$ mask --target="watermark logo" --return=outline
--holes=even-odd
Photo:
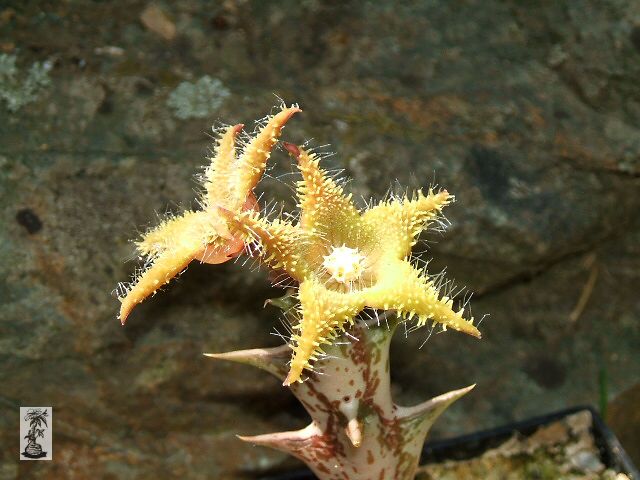
[[[20,407],[20,460],[52,460],[52,407]]]

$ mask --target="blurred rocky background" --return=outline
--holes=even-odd
[[[327,166],[344,169],[356,198],[379,197],[396,184],[415,188],[436,182],[455,194],[458,202],[446,210],[452,226],[443,234],[429,234],[419,252],[434,273],[447,266],[448,276],[473,292],[473,314],[482,321],[483,341],[452,332],[427,337],[426,329],[398,336],[393,348],[394,391],[399,403],[407,404],[475,382],[479,386],[438,422],[433,436],[459,434],[578,404],[591,404],[606,410],[629,450],[638,453],[640,352],[640,3],[625,0],[529,2],[489,0],[445,1],[157,1],[4,1],[0,10],[0,478],[185,478],[250,479],[294,464],[281,454],[241,443],[234,435],[303,427],[308,418],[278,381],[250,368],[207,360],[201,353],[280,344],[275,331],[284,332],[276,308],[263,308],[264,299],[281,293],[269,286],[265,272],[231,263],[216,267],[193,264],[177,282],[135,310],[124,329],[116,319],[118,304],[111,291],[137,267],[130,241],[165,213],[192,206],[197,186],[192,176],[205,161],[211,124],[245,122],[248,128],[282,100],[299,103],[305,112],[293,118],[283,135],[288,141],[331,146]],[[54,406],[54,462],[18,462],[18,406]],[[267,193],[291,206],[292,162],[280,151],[275,156]]]

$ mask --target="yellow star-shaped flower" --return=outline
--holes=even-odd
[[[257,210],[253,189],[263,174],[267,161],[284,125],[294,113],[301,111],[297,106],[284,108],[277,114],[268,118],[264,126],[244,146],[240,155],[236,157],[236,136],[244,126],[240,124],[226,128],[216,142],[210,164],[204,174],[204,192],[200,199],[201,211],[187,211],[181,215],[167,220],[147,233],[136,245],[139,254],[147,260],[148,268],[138,276],[120,295],[121,306],[119,317],[123,325],[134,307],[177,275],[193,260],[216,264],[226,262],[241,252],[244,247],[243,238],[230,232],[226,218],[220,215],[218,208],[223,208],[227,211],[237,213]]]
[[[222,208],[221,213],[236,227],[235,232],[249,241],[260,241],[264,260],[273,268],[282,269],[299,282],[300,319],[292,334],[293,354],[290,370],[284,385],[300,380],[303,369],[312,369],[312,362],[322,353],[321,345],[330,343],[365,308],[394,310],[404,319],[416,318],[419,327],[430,320],[477,337],[481,334],[473,324],[473,319],[464,320],[463,309],[454,311],[452,299],[440,295],[437,288],[427,274],[410,263],[409,258],[417,237],[453,198],[445,191],[435,192],[430,190],[426,196],[420,191],[410,198],[388,200],[362,212],[355,207],[349,195],[319,167],[319,158],[294,145],[285,143],[285,148],[297,159],[302,178],[297,187],[301,216],[297,224],[281,219],[269,221],[254,211],[235,212]]]

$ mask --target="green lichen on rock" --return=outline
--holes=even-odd
[[[0,54],[0,99],[4,101],[8,110],[12,112],[16,112],[27,104],[36,100],[43,89],[49,86],[51,82],[48,73],[51,67],[49,63],[45,62],[37,62],[32,64],[27,71],[26,75],[22,74],[17,66],[17,57],[14,55]]]
[[[180,119],[201,118],[207,117],[220,108],[226,98],[230,96],[230,92],[219,79],[204,75],[195,83],[183,81],[176,89],[171,92],[167,101],[167,105],[173,109],[176,117]]]

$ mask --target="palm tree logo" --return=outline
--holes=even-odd
[[[47,456],[47,452],[43,451],[41,445],[37,441],[38,438],[44,438],[44,433],[48,426],[47,422],[48,412],[46,409],[33,408],[28,410],[24,417],[24,421],[29,423],[29,430],[25,437],[28,441],[25,450],[20,454],[29,458],[42,458]]]

